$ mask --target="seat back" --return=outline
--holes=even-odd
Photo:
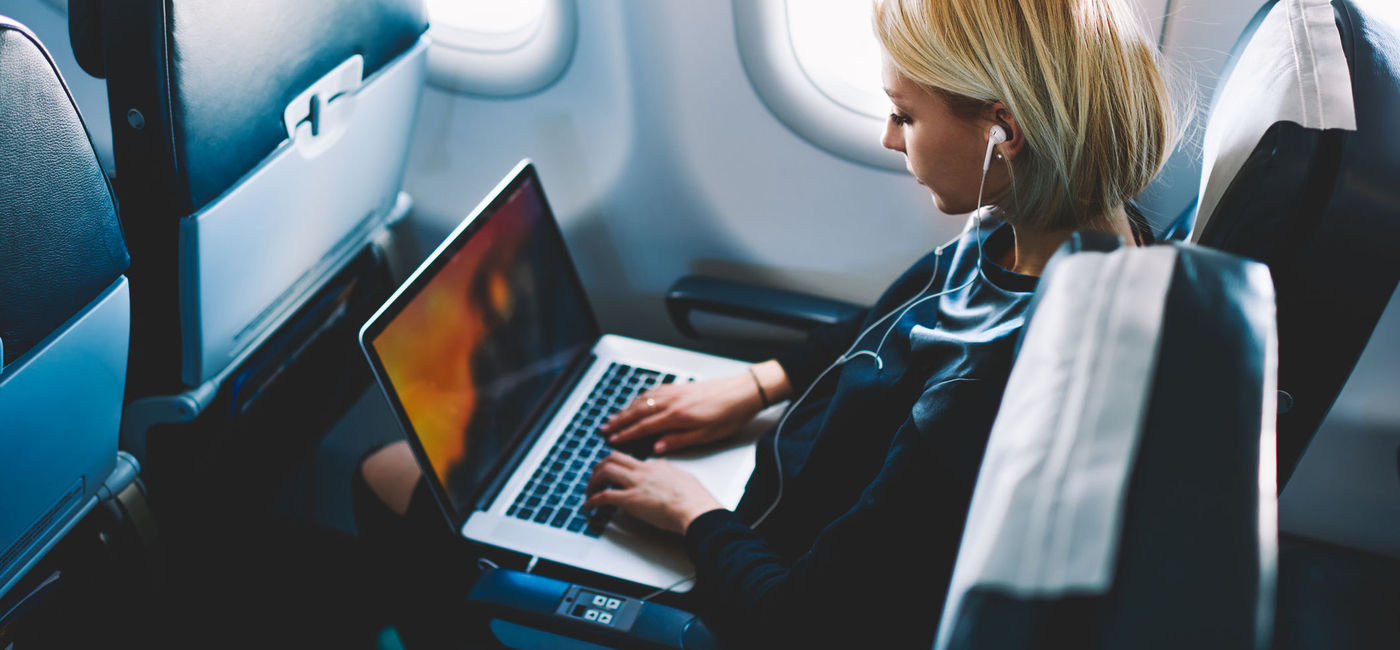
[[[1283,392],[1278,427],[1280,489],[1284,485],[1348,379],[1400,280],[1400,266],[1379,262],[1389,258],[1400,233],[1400,187],[1394,180],[1400,167],[1400,133],[1393,127],[1400,110],[1400,5],[1387,0],[1276,0],[1265,5],[1236,47],[1212,107],[1205,142],[1206,159],[1200,211],[1193,233],[1199,243],[1268,263],[1276,285],[1280,339],[1279,389]]]
[[[1268,647],[1277,544],[1273,454],[1275,338],[1272,286],[1265,266],[1189,244],[1117,249],[1117,238],[1080,233],[1053,260],[1043,276],[978,478],[936,644],[940,648],[1097,648]]]
[[[249,355],[361,250],[389,220],[406,212],[400,192],[410,133],[425,74],[426,20],[422,0],[350,0],[221,2],[216,0],[73,0],[75,50],[84,69],[106,76],[113,129],[117,185],[133,259],[134,348],[144,362],[132,371],[133,397],[173,393],[215,382]]]
[[[0,16],[0,280],[0,486],[0,597],[100,499],[120,489],[135,476],[136,465],[118,456],[117,445],[127,362],[129,319],[128,283],[122,274],[129,260],[111,191],[69,92],[46,50],[27,29]]]
[[[1396,456],[1400,446],[1400,415],[1391,396],[1400,391],[1400,377],[1394,369],[1400,334],[1400,269],[1385,262],[1400,232],[1400,192],[1393,180],[1400,174],[1400,137],[1393,126],[1400,111],[1400,4],[1371,0],[1339,0],[1325,7],[1313,21],[1340,49],[1331,55],[1336,69],[1324,68],[1318,79],[1329,83],[1301,88],[1260,82],[1291,76],[1259,72],[1260,59],[1295,56],[1286,18],[1298,8],[1282,2],[1267,4],[1235,50],[1235,71],[1217,103],[1210,125],[1216,158],[1234,158],[1240,171],[1232,181],[1223,172],[1209,178],[1204,191],[1220,196],[1213,218],[1197,229],[1202,242],[1269,262],[1277,284],[1280,334],[1280,386],[1291,402],[1291,410],[1279,417],[1280,527],[1284,532],[1400,558],[1400,489],[1396,488]],[[1327,107],[1351,104],[1355,118],[1349,123],[1287,118],[1302,106]],[[1264,136],[1237,131],[1263,114]]]

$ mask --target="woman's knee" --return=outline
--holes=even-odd
[[[370,493],[380,502],[394,513],[401,516],[407,512],[415,489],[422,475],[411,449],[406,441],[398,441],[381,448],[368,455],[361,463],[357,471]]]

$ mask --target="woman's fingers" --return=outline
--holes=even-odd
[[[608,485],[614,485],[624,488],[631,487],[636,481],[634,475],[641,461],[620,452],[614,452],[594,466],[586,487],[586,493],[592,494],[602,490]]]
[[[612,415],[599,427],[600,431],[609,432],[624,429],[645,416],[653,409],[647,409],[643,402],[640,406],[635,400],[630,405]]]
[[[586,494],[592,494],[604,489],[609,485],[625,485],[628,477],[626,470],[616,464],[602,461],[595,466],[586,486]]]
[[[693,475],[666,461],[657,459],[642,461],[620,454],[614,454],[598,464],[589,482],[589,498],[582,504],[586,508],[615,506],[633,516],[665,530],[681,533],[694,518],[705,512],[721,507],[715,499]]]
[[[599,429],[605,432],[613,432],[622,430],[643,418],[654,415],[662,410],[660,400],[666,398],[666,392],[663,387],[646,391],[640,394],[625,408],[612,415]]]
[[[637,458],[626,453],[618,451],[613,451],[602,461],[611,464],[616,464],[630,470],[633,470],[643,465],[645,462]]]
[[[653,444],[652,449],[654,454],[663,454],[684,449],[709,442],[708,430],[698,430],[688,432],[674,433],[662,436]]]
[[[667,412],[660,412],[645,418],[624,429],[614,429],[606,439],[609,444],[615,446],[621,445],[632,441],[649,437],[675,427],[672,415]]]
[[[608,489],[592,493],[582,504],[580,508],[587,509],[596,509],[611,506],[617,506],[622,507],[625,511],[625,503],[630,494],[629,490]]]

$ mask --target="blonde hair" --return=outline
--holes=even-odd
[[[1145,189],[1165,164],[1178,135],[1170,97],[1158,63],[1158,51],[1122,0],[877,0],[874,17],[876,35],[895,67],[902,75],[943,97],[958,116],[973,117],[995,101],[1004,102],[1025,134],[1026,146],[1010,166],[1011,196],[996,199],[1013,224],[1047,230],[1106,227],[1112,211]]]

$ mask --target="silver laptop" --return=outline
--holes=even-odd
[[[745,363],[620,336],[601,334],[532,164],[523,160],[369,320],[360,331],[360,343],[417,456],[439,505],[456,531],[471,540],[654,587],[686,591],[692,570],[679,538],[609,511],[583,511],[584,486],[595,462],[612,451],[595,431],[605,417],[651,386],[743,373]],[[752,434],[729,445],[669,459],[695,474],[727,508],[736,506],[754,466]]]

